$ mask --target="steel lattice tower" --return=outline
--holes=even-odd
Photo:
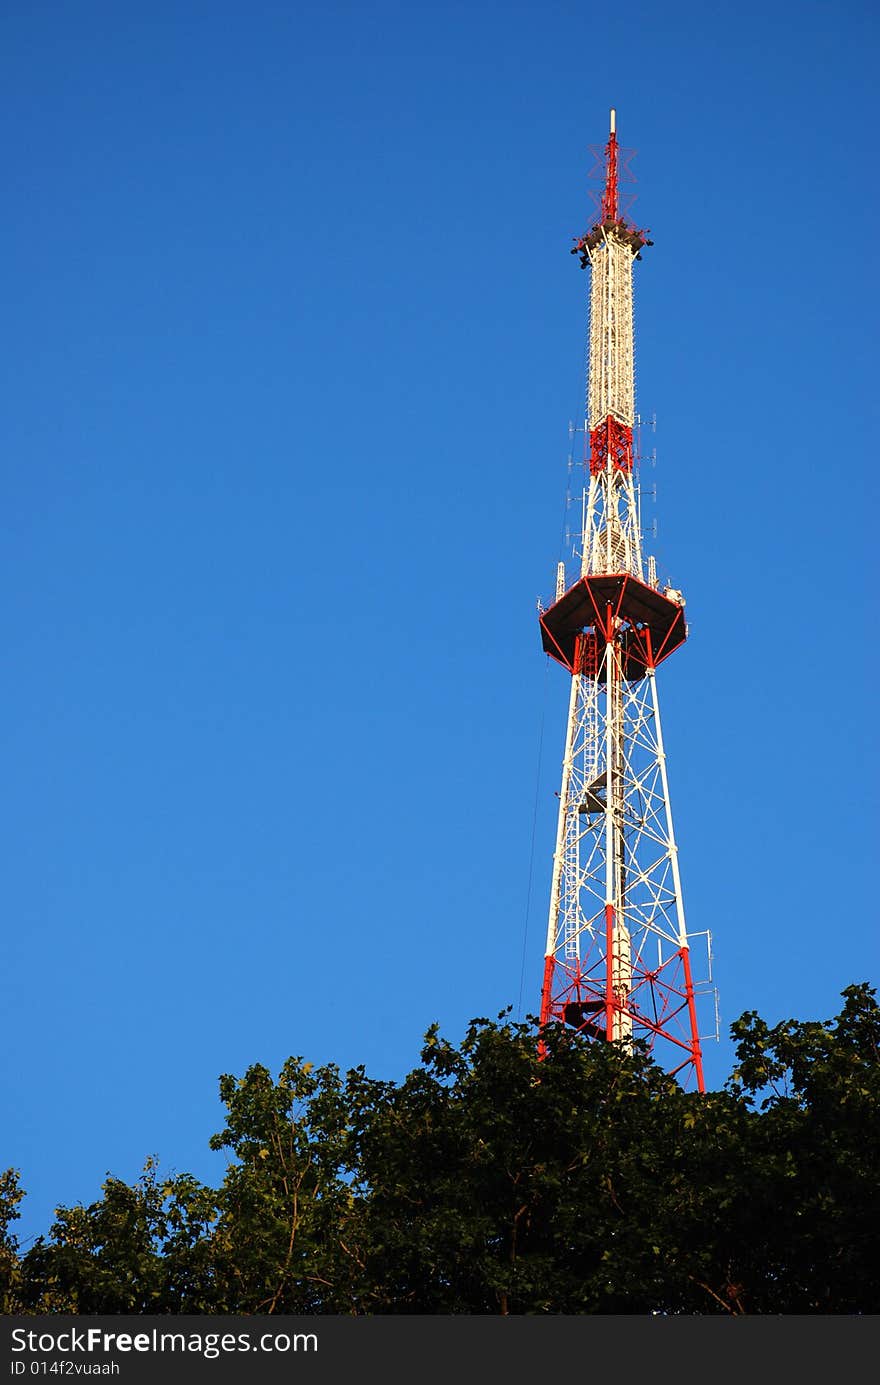
[[[709,933],[687,933],[661,726],[655,668],[687,639],[682,593],[657,582],[655,559],[643,560],[634,451],[633,263],[650,240],[621,214],[618,182],[624,171],[612,109],[609,139],[604,151],[604,188],[596,221],[572,250],[591,274],[588,379],[582,517],[574,553],[580,562],[571,582],[560,562],[554,604],[539,610],[543,648],[572,675],[553,867],[540,1023],[561,1021],[598,1040],[647,1040],[657,1060],[686,1084],[704,1089],[697,999],[711,990]],[[702,976],[695,980],[692,958],[699,938]]]

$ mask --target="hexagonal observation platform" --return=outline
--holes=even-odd
[[[626,679],[642,678],[649,667],[655,667],[685,641],[687,634],[683,601],[661,592],[628,573],[588,575],[579,579],[547,610],[540,615],[543,650],[573,673],[586,671],[577,665],[582,662],[583,635],[592,633],[602,647],[613,638],[622,652],[622,676]],[[604,681],[603,665],[599,660],[599,677]]]

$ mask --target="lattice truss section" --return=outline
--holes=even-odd
[[[629,428],[634,425],[634,351],[632,269],[634,254],[633,247],[611,230],[591,252],[590,333],[588,408],[589,429],[598,428],[610,415]]]
[[[581,574],[628,572],[643,580],[643,565],[641,544],[640,517],[632,472],[606,470],[591,477],[585,500],[581,562]]]
[[[672,849],[649,677],[635,682],[617,683],[622,731],[612,745],[612,804],[614,845],[611,869],[616,918],[625,925],[630,935],[633,963],[659,964],[683,942],[683,918],[672,875]],[[564,957],[583,960],[598,939],[604,952],[607,863],[607,737],[604,732],[608,711],[606,686],[597,679],[577,675],[575,683],[575,714],[565,810],[564,861],[556,951],[564,941]]]
[[[681,963],[685,948],[691,965],[696,942],[700,974],[693,978],[698,991],[706,991],[711,983],[708,933],[687,938],[671,813],[669,806],[654,673],[633,681],[584,674],[573,676],[552,891],[548,951],[555,954],[554,1008],[559,1018],[567,1000],[586,1002],[585,1009],[599,1012],[610,976],[616,1003],[612,1037],[626,1039],[634,1033],[653,1041],[657,1035],[674,1042],[678,1030],[684,1054],[691,1037]],[[611,900],[614,910],[610,965],[606,905]],[[604,650],[596,675],[603,675],[608,661],[615,657],[613,643]]]

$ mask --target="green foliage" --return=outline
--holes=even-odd
[[[606,1257],[619,1225],[617,1180],[627,1178],[613,1152],[643,1141],[643,1121],[651,1119],[661,1094],[674,1101],[678,1089],[642,1055],[631,1057],[613,1046],[587,1045],[560,1029],[546,1032],[547,1057],[540,1061],[533,1029],[520,1025],[495,1025],[483,1020],[472,1023],[459,1052],[429,1035],[420,1068],[397,1088],[360,1108],[352,1103],[354,1147],[369,1195],[363,1202],[366,1312],[493,1313],[614,1311],[615,1297]]]
[[[20,1274],[17,1237],[10,1230],[11,1223],[19,1219],[18,1205],[26,1195],[19,1185],[19,1174],[15,1169],[9,1168],[0,1173],[0,1313],[9,1314],[17,1311]]]
[[[753,1307],[761,1312],[848,1313],[880,1311],[880,1273],[876,1253],[880,1219],[880,1012],[873,989],[864,984],[843,991],[844,1007],[836,1018],[823,1023],[787,1021],[770,1028],[752,1012],[732,1025],[739,1062],[727,1087],[761,1114],[752,1121],[754,1156],[762,1173],[761,1188],[767,1221],[761,1238],[768,1274]]]
[[[12,1170],[0,1178],[0,1279],[6,1312],[469,1314],[605,1314],[876,1313],[880,1308],[880,1279],[874,1251],[880,1219],[880,1019],[874,990],[863,984],[846,989],[841,1014],[825,1023],[788,1021],[772,1028],[751,1012],[735,1023],[736,1067],[724,1091],[688,1095],[641,1050],[584,1041],[561,1027],[545,1030],[546,1055],[539,1056],[535,1026],[475,1019],[458,1048],[430,1029],[417,1067],[397,1084],[289,1058],[276,1079],[260,1064],[219,1082],[227,1120],[210,1145],[229,1154],[226,1176],[216,1191],[185,1175],[163,1180],[153,1159],[133,1187],[109,1177],[98,1203],[59,1210],[50,1233],[22,1256],[9,1229],[22,1194]]]
[[[346,1164],[348,1140],[346,1106],[338,1070],[331,1066],[314,1071],[311,1064],[292,1057],[286,1062],[276,1083],[266,1068],[255,1064],[241,1080],[227,1074],[220,1080],[220,1094],[227,1108],[227,1126],[210,1140],[212,1149],[227,1149],[234,1156],[218,1198],[220,1214],[213,1238],[217,1312],[302,1313],[326,1311],[347,1268],[344,1235],[352,1204]]]
[[[159,1182],[157,1161],[150,1158],[141,1177],[133,1186],[110,1176],[104,1184],[102,1199],[88,1207],[58,1208],[48,1241],[41,1237],[23,1258],[19,1311],[39,1313],[197,1313],[214,1311],[209,1233],[217,1216],[216,1195],[186,1174]]]

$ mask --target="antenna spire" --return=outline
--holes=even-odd
[[[618,148],[616,130],[616,109],[610,108],[610,128],[609,139],[605,149],[606,175],[602,204],[602,214],[601,219],[603,224],[615,223],[619,220],[618,199]]]

